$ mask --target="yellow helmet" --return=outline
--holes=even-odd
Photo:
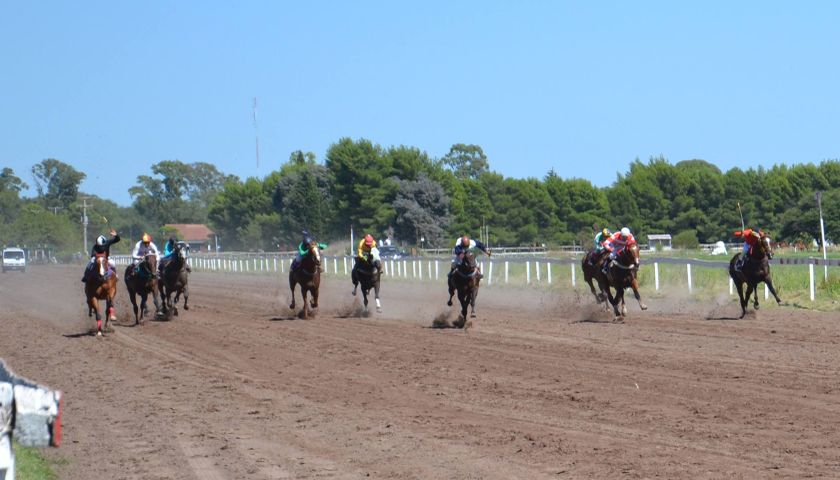
[[[152,237],[148,233],[144,233],[142,237],[142,242],[146,243],[150,243],[152,241]]]
[[[611,235],[611,231],[607,228],[604,228],[602,231],[603,236],[609,236]]]

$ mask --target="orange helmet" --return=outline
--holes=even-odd
[[[366,234],[364,238],[364,245],[368,246],[372,246],[374,242],[374,238],[370,234]]]
[[[142,237],[142,242],[146,243],[150,243],[152,241],[152,237],[148,233],[144,233]]]
[[[468,235],[464,235],[461,239],[461,245],[464,247],[469,247],[470,245],[470,239]]]

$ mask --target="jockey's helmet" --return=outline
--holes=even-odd
[[[464,235],[461,239],[461,246],[464,247],[469,247],[470,245],[470,239],[468,235]]]
[[[101,235],[97,237],[96,241],[96,245],[102,246],[103,245],[104,245],[107,239],[106,238],[104,235]]]
[[[620,232],[622,237],[622,238],[626,238],[630,236],[631,234],[631,232],[629,228],[627,227],[623,227]]]
[[[608,228],[604,228],[602,231],[602,234],[604,237],[609,236],[612,234]]]
[[[141,240],[142,240],[143,243],[149,243],[152,241],[152,237],[148,233],[144,233]]]
[[[372,246],[374,242],[374,238],[370,234],[366,234],[364,238],[364,245],[368,246]]]

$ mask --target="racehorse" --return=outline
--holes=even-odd
[[[189,294],[188,283],[189,273],[186,260],[189,252],[189,246],[183,242],[176,242],[171,258],[161,272],[158,288],[162,299],[163,309],[162,313],[167,316],[171,310],[173,315],[178,316],[178,311],[177,304],[182,293],[184,297],[184,309],[189,310],[188,302]],[[174,303],[171,297],[174,292],[175,296]]]
[[[356,295],[358,285],[361,284],[365,312],[368,310],[368,296],[371,289],[374,289],[376,308],[377,312],[381,312],[380,296],[381,262],[377,248],[373,248],[366,260],[357,259],[357,264],[351,273],[351,277],[354,287],[352,294]]]
[[[603,276],[602,268],[603,264],[607,257],[607,251],[597,252],[592,248],[584,257],[581,264],[585,282],[589,285],[591,291],[599,304],[607,301],[607,296],[603,291],[597,292],[593,283],[593,279],[600,285],[598,278]],[[608,308],[605,303],[605,308]]]
[[[740,269],[736,269],[736,264],[743,254],[741,251],[730,260],[729,273],[737,289],[742,310],[741,319],[746,315],[746,309],[751,295],[755,295],[753,305],[755,310],[759,309],[757,287],[759,283],[764,282],[780,306],[782,302],[772,283],[769,261],[773,255],[771,245],[771,240],[765,233],[761,232],[759,241],[755,247],[751,248],[749,257],[745,259],[743,265]],[[744,295],[743,284],[747,284],[746,293]]]
[[[150,252],[146,254],[143,260],[136,265],[128,265],[125,270],[124,279],[135,317],[135,325],[139,325],[141,320],[145,315],[147,311],[147,300],[150,293],[152,294],[156,312],[160,310],[160,305],[158,299],[158,282],[156,277],[157,265],[157,258],[155,254]],[[138,316],[138,306],[136,300],[136,295],[140,296],[141,301]]]
[[[628,287],[632,289],[641,309],[646,311],[647,307],[642,301],[638,289],[637,274],[640,264],[639,248],[637,244],[632,244],[621,249],[614,260],[610,261],[607,267],[606,274],[598,279],[601,290],[605,292],[614,310],[616,320],[620,320],[627,312],[624,300],[624,290]],[[614,288],[616,292],[613,296],[610,287]],[[619,311],[618,304],[622,305]]]
[[[309,318],[309,308],[318,309],[318,298],[320,282],[320,266],[321,262],[320,251],[320,247],[316,241],[310,241],[307,252],[303,257],[298,268],[289,271],[289,283],[292,296],[292,301],[289,308],[294,310],[296,305],[295,298],[295,286],[299,284],[303,301],[303,307],[300,313],[301,318]],[[311,301],[307,303],[307,293],[311,293]]]
[[[457,289],[458,299],[461,305],[461,312],[457,322],[454,325],[459,328],[463,328],[466,323],[467,306],[471,306],[471,318],[476,318],[475,307],[475,303],[479,289],[480,275],[475,257],[471,250],[461,254],[458,264],[448,279],[449,298],[447,305],[452,307],[452,298]]]
[[[108,255],[104,254],[95,254],[94,267],[87,275],[85,285],[85,292],[89,309],[88,313],[90,317],[95,313],[97,325],[97,336],[102,336],[108,329],[109,322],[116,321],[115,311],[113,303],[116,295],[117,283],[116,271],[109,269]],[[105,300],[107,313],[104,326],[102,320],[99,308],[99,300]]]

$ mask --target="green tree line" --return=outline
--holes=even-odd
[[[347,237],[350,228],[380,237],[388,235],[407,245],[446,246],[463,233],[474,235],[486,224],[493,246],[589,244],[596,228],[629,226],[643,241],[648,233],[670,233],[685,246],[733,239],[733,231],[740,228],[739,203],[748,226],[765,229],[777,240],[810,244],[821,236],[814,192],[821,191],[827,239],[840,239],[840,217],[834,214],[840,207],[840,161],[728,170],[724,172],[708,161],[694,159],[672,163],[662,157],[634,161],[609,187],[598,187],[585,179],[564,177],[553,169],[542,178],[509,178],[492,171],[490,162],[480,146],[456,143],[442,158],[434,158],[418,148],[406,146],[383,147],[365,139],[343,138],[329,147],[321,163],[312,152],[295,151],[278,169],[261,178],[242,179],[219,171],[213,164],[166,160],[153,165],[149,175],[140,175],[129,191],[133,203],[126,207],[78,190],[86,174],[56,159],[45,159],[30,170],[38,196],[29,199],[20,195],[29,186],[8,167],[0,175],[0,213],[7,228],[0,232],[0,244],[47,245],[62,252],[81,251],[81,203],[87,203],[90,238],[113,227],[134,241],[143,231],[167,235],[162,226],[168,223],[206,223],[217,232],[225,250],[272,250],[289,248],[297,242],[304,228],[323,240]],[[128,249],[131,242],[123,242],[119,248]]]

